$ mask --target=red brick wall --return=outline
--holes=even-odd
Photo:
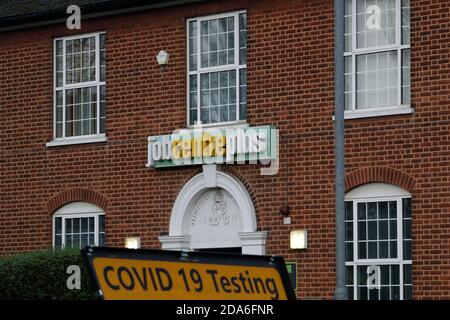
[[[239,9],[248,9],[248,122],[252,125],[273,124],[280,128],[280,173],[275,176],[259,176],[259,166],[251,165],[226,166],[225,170],[237,176],[249,189],[255,204],[259,228],[270,231],[267,248],[269,254],[283,255],[286,260],[298,262],[298,297],[332,298],[334,285],[334,212],[333,67],[333,2],[324,0],[282,1],[236,1],[214,1],[92,20],[82,22],[82,32],[107,31],[107,143],[49,148],[44,146],[52,137],[53,37],[72,34],[62,24],[0,34],[0,174],[0,255],[33,250],[52,246],[52,228],[51,211],[67,201],[82,200],[91,201],[105,208],[107,245],[122,246],[126,236],[141,236],[142,247],[159,248],[158,235],[168,230],[171,209],[177,193],[186,181],[197,172],[199,168],[184,168],[156,170],[146,168],[146,136],[167,134],[186,125],[185,18]],[[420,0],[411,2],[412,40],[412,103],[416,113],[408,115],[347,121],[346,142],[347,184],[349,188],[363,181],[390,179],[405,188],[409,185],[413,195],[413,278],[415,298],[450,298],[450,125],[450,64],[448,47],[450,42],[449,1]],[[309,249],[303,252],[289,250],[289,231],[296,228],[308,229]],[[286,203],[290,206],[293,225],[283,226],[279,208]],[[154,57],[163,48],[170,54],[170,64],[161,70]],[[398,172],[397,178],[383,176],[393,172]]]

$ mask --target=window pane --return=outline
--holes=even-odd
[[[389,258],[389,242],[385,241],[381,241],[383,242],[379,242],[379,256],[377,256],[381,259],[385,259]]]
[[[407,240],[403,241],[403,259],[406,260],[412,260],[412,253],[411,242],[410,240]]]
[[[88,231],[88,219],[90,218],[81,218],[81,232],[83,233],[87,233]]]
[[[403,266],[404,274],[404,281],[403,279],[404,284],[409,285],[413,284],[412,283],[412,265],[408,264],[406,264]]]
[[[72,239],[72,235],[70,234],[66,234],[65,239],[65,247],[71,248],[73,246]]]
[[[396,201],[393,201],[389,202],[389,215],[391,219],[393,219],[397,217],[397,203]]]
[[[388,203],[386,202],[379,202],[378,205],[378,211],[379,219],[387,219],[388,217]]]
[[[408,0],[403,0],[401,1],[402,11],[402,23],[401,21],[402,27],[402,45],[406,45],[410,44],[410,1]]]
[[[359,242],[358,245],[358,258],[361,259],[367,259],[367,243],[365,242]]]
[[[96,53],[95,42],[95,37],[90,37],[81,39],[67,40],[66,43],[66,83],[69,84],[84,82],[95,81],[95,57]],[[94,61],[94,64],[91,68],[91,61]]]
[[[97,102],[97,87],[87,87],[89,88],[70,89],[66,91],[66,136],[72,136],[87,135],[96,133],[95,127],[91,127],[91,120],[96,120],[97,108],[96,104]]]
[[[345,202],[345,212],[346,218],[344,218],[348,221],[352,221],[353,219],[353,203],[352,201],[349,201]]]
[[[80,231],[80,220],[79,218],[76,218],[72,219],[72,227],[73,233],[79,233]]]
[[[105,128],[106,108],[106,89],[104,85],[102,86],[100,86],[100,128],[99,133],[105,133]]]
[[[344,73],[345,81],[345,110],[351,110],[353,107],[352,96],[353,90],[352,85],[353,87],[352,80],[353,82],[352,63],[352,57],[345,57],[345,75]]]
[[[55,234],[61,234],[62,232],[62,218],[58,217],[59,218],[55,218]]]
[[[60,235],[55,235],[55,248],[61,248],[62,246],[62,236]]]
[[[232,29],[231,27],[230,18],[233,22],[235,17],[233,17],[226,19],[214,19],[207,21],[201,21],[201,32],[200,36],[201,40],[201,67],[210,67],[235,63],[234,62],[234,22]],[[246,47],[246,39],[243,38],[243,43]],[[243,30],[241,34],[245,35],[245,30]],[[243,45],[243,52],[245,52],[245,47]]]
[[[239,64],[243,65],[247,63],[247,53],[246,55],[247,47],[247,35],[246,31],[247,27],[247,18],[245,13],[243,13],[239,15]]]
[[[353,242],[347,242],[346,245],[346,261],[349,262],[353,261]]]
[[[410,84],[411,86],[410,79],[410,50],[408,49],[406,50],[402,50],[402,103],[405,104],[409,104],[411,103],[410,98],[411,100],[410,93]]]
[[[347,52],[351,52],[352,50],[352,0],[345,0],[345,12],[344,16],[345,30],[345,51]]]
[[[352,285],[354,284],[353,273],[353,267],[351,266],[347,266],[346,269],[346,284],[348,285]]]
[[[397,71],[397,60],[398,58],[397,51],[391,51],[387,52],[377,53],[357,56],[356,74],[357,90],[357,108],[362,109],[391,106],[397,105],[398,80]]]
[[[353,239],[353,222],[347,222],[345,223],[346,227],[346,241],[352,241]]]
[[[365,220],[367,219],[366,212],[366,204],[364,203],[359,203],[357,204],[358,216],[358,220]]]
[[[71,234],[72,232],[72,220],[70,219],[65,219],[65,230],[66,234]]]
[[[389,222],[387,221],[379,221],[379,239],[382,240],[387,240],[389,237],[389,232],[388,230],[389,226]]]
[[[92,233],[95,231],[95,224],[94,226],[95,221],[93,217],[89,218],[89,224],[88,229],[89,227],[88,231]]]
[[[239,109],[239,120],[244,120],[246,119],[247,109],[247,74],[246,69],[240,69],[239,72],[239,104],[240,102]],[[230,121],[237,120],[235,119],[230,117]]]
[[[366,226],[367,228],[366,222],[358,222],[358,240],[365,240],[367,239],[366,232]]]
[[[86,247],[89,243],[88,242],[88,235],[87,233],[83,233],[82,235],[81,233],[80,248],[82,248]]]
[[[357,10],[356,14],[357,18],[357,48],[364,48],[377,47],[395,44],[396,33],[395,26],[395,0],[380,0],[376,1],[356,1]]]
[[[214,72],[201,75],[200,82],[201,85],[200,90],[201,98],[200,102],[201,106],[201,117],[203,123],[214,123],[231,121],[236,120],[236,73],[234,69],[233,71]],[[242,102],[243,106],[246,103]]]
[[[103,215],[99,215],[99,232],[105,232],[105,216]]]

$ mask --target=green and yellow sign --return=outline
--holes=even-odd
[[[260,126],[258,127],[247,127],[220,129],[216,128],[196,128],[191,130],[185,129],[176,131],[170,135],[156,136],[152,136],[148,137],[148,152],[147,167],[151,167],[156,168],[189,165],[204,164],[231,164],[248,161],[259,162],[263,164],[267,164],[276,158],[277,146],[277,129],[272,126]]]
[[[193,252],[185,252],[88,247],[83,251],[94,281],[97,286],[102,297],[107,300],[280,300],[295,299],[295,295],[292,289],[282,257],[274,257],[220,254]]]

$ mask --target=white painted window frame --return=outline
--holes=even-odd
[[[61,247],[64,248],[65,246],[65,219],[84,218],[94,218],[94,245],[97,246],[99,245],[99,226],[100,216],[105,216],[105,213],[89,203],[78,202],[66,205],[57,210],[53,215],[52,220],[52,247],[55,248],[56,222],[56,218],[62,218],[61,233]],[[79,212],[75,212],[69,207],[73,204],[80,205]]]
[[[352,48],[351,52],[345,52],[344,57],[351,57],[352,62],[352,82],[351,109],[344,112],[345,116],[345,119],[352,119],[374,117],[408,114],[414,113],[414,109],[411,106],[411,104],[402,104],[402,52],[406,49],[410,49],[410,44],[406,45],[402,45],[402,9],[401,0],[396,0],[396,21],[395,25],[396,35],[396,42],[392,45],[358,49],[357,46],[357,9],[356,2],[359,0],[351,0],[352,4],[352,32]],[[398,90],[397,101],[397,105],[391,106],[373,108],[361,109],[356,109],[356,84],[357,80],[356,77],[357,73],[356,68],[356,56],[374,53],[389,52],[389,51],[397,51],[397,68],[398,75],[397,84]]]
[[[238,126],[247,124],[247,119],[239,119],[240,111],[240,82],[239,73],[240,69],[247,69],[247,64],[241,65],[239,63],[239,14],[246,13],[246,10],[239,10],[230,12],[205,16],[187,19],[186,24],[186,63],[187,77],[186,81],[187,85],[186,90],[186,102],[187,106],[186,110],[187,114],[187,128],[193,128],[200,123],[190,125],[190,83],[189,79],[191,75],[197,75],[197,119],[201,118],[200,111],[201,87],[200,78],[201,74],[236,70],[236,114],[237,120],[224,122],[201,124],[202,127],[225,127],[237,125]],[[201,65],[201,22],[216,19],[227,18],[230,17],[234,17],[234,35],[234,51],[235,63],[233,64],[202,68]],[[197,26],[198,30],[197,37],[197,71],[190,71],[189,68],[190,57],[189,50],[189,23],[193,21],[197,21]]]
[[[379,197],[372,197],[350,198],[345,201],[351,201],[353,205],[353,261],[345,263],[346,267],[353,267],[353,294],[354,300],[357,300],[358,281],[357,274],[357,266],[386,265],[399,265],[400,293],[400,300],[404,300],[404,265],[412,265],[412,260],[403,260],[403,199],[407,198],[411,199],[411,196],[403,196],[395,195],[397,196]],[[396,200],[397,204],[397,258],[381,259],[358,259],[358,224],[357,207],[358,203],[383,202],[391,202]]]
[[[53,140],[47,143],[46,142],[46,147],[51,147],[64,145],[68,145],[90,143],[103,142],[107,141],[106,133],[100,133],[100,87],[106,85],[106,81],[100,81],[100,35],[105,33],[104,31],[100,32],[89,33],[63,37],[54,38],[53,43],[53,77],[54,83],[53,88]],[[65,91],[68,89],[77,89],[97,86],[97,118],[96,120],[97,134],[68,137],[65,136],[66,132],[65,131],[66,121],[65,117],[66,111],[66,96]],[[82,82],[74,84],[66,84],[66,42],[71,40],[88,38],[95,36],[96,54],[96,67],[95,65],[96,81]],[[56,138],[56,119],[57,91],[62,91],[63,101],[63,108],[62,112],[63,120],[63,125],[62,129],[63,137]],[[56,59],[57,41],[63,40],[63,85],[59,87],[57,85],[57,71]]]

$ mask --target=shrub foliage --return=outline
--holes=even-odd
[[[91,283],[86,267],[79,250],[73,249],[65,249],[63,250],[51,250],[39,251],[2,258],[0,258],[0,300],[48,299],[57,300],[62,300],[95,299],[95,291]],[[67,273],[67,268],[71,265],[76,265],[80,267],[81,281],[81,290],[74,289],[70,290],[67,286],[67,280],[72,275]]]

